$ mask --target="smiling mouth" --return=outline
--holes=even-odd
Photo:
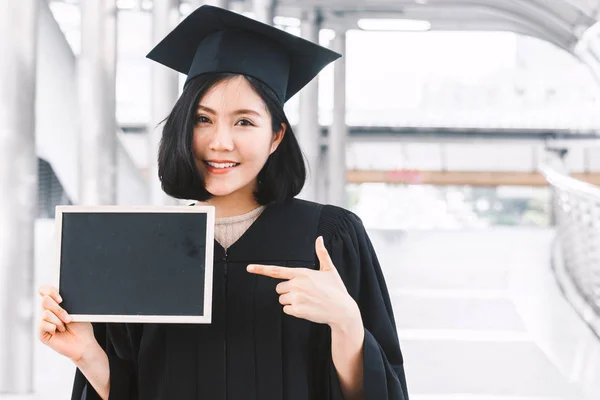
[[[223,173],[227,172],[240,165],[240,163],[230,162],[222,162],[204,161],[205,165],[206,165],[209,172],[216,173]]]

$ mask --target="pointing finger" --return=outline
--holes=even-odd
[[[297,268],[291,268],[276,266],[271,266],[255,264],[251,264],[247,266],[247,271],[254,274],[266,276],[278,279],[291,279],[298,275]]]

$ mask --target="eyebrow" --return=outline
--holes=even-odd
[[[240,110],[236,110],[231,113],[232,115],[249,114],[254,115],[260,117],[261,115],[260,113],[254,110],[250,109],[238,109]],[[198,110],[202,110],[209,113],[213,114],[217,114],[218,113],[214,110],[208,107],[201,105],[200,104],[197,108]]]

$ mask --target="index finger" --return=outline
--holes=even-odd
[[[40,287],[38,292],[42,297],[45,296],[49,296],[55,300],[59,305],[63,300],[58,291],[56,288],[50,285],[46,284],[45,284]]]
[[[251,264],[247,266],[247,271],[254,274],[266,276],[278,279],[292,279],[298,275],[298,269],[285,267],[264,265],[255,264]]]

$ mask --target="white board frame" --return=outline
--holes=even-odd
[[[149,213],[153,212],[160,213],[202,213],[207,215],[205,272],[204,299],[204,307],[203,316],[140,315],[101,315],[69,314],[73,322],[108,322],[155,323],[200,324],[210,324],[212,319],[212,304],[213,282],[215,211],[214,206],[115,206],[111,205],[101,206],[82,206],[72,205],[70,206],[56,206],[55,212],[57,252],[56,250],[55,287],[60,291],[60,274],[62,239],[62,223],[64,214],[73,213]]]

